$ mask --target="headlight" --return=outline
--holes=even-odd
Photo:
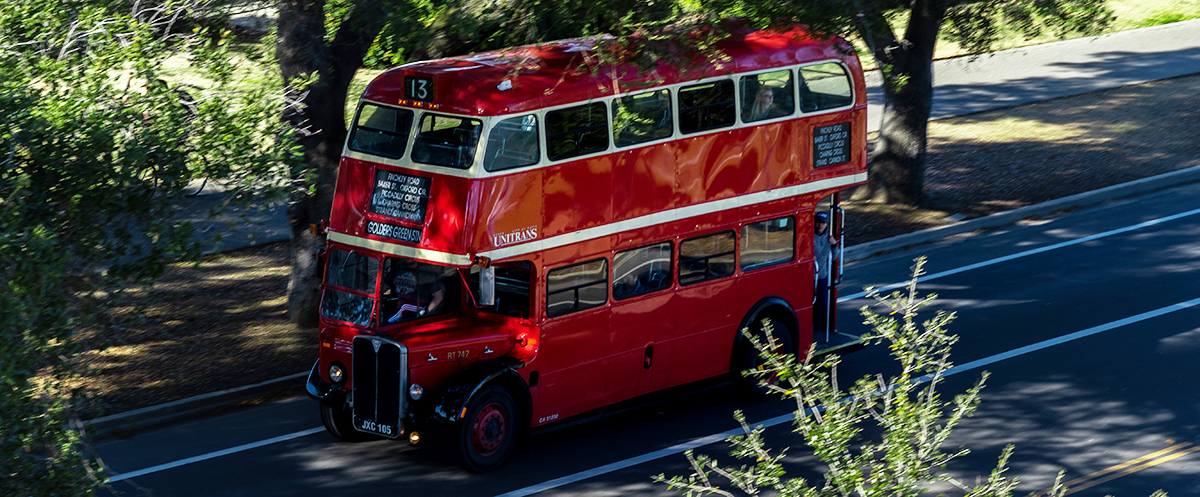
[[[335,362],[335,363],[331,365],[328,372],[331,382],[335,384],[341,384],[344,380],[344,369],[340,364]]]
[[[409,389],[409,393],[410,397],[414,400],[418,400],[422,397],[423,393],[423,388],[418,384],[413,383]]]

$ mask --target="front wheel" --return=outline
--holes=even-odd
[[[362,442],[377,439],[375,436],[356,430],[353,426],[352,414],[346,410],[329,406],[321,402],[320,407],[321,419],[328,433],[340,440],[353,443]]]
[[[757,401],[765,400],[773,396],[767,384],[774,385],[779,379],[775,376],[762,377],[761,375],[747,374],[751,370],[764,370],[766,361],[760,356],[760,351],[743,338],[741,347],[736,351],[732,369],[733,381],[738,390],[752,400]],[[764,346],[767,342],[767,322],[777,345],[776,352],[793,355],[796,351],[790,331],[787,326],[772,318],[757,319],[751,329],[754,334]]]
[[[476,473],[481,473],[493,470],[500,466],[512,451],[518,430],[515,402],[508,390],[499,386],[493,385],[484,388],[471,400],[459,427],[454,433],[452,451],[457,461],[464,469]]]

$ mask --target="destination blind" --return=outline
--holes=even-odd
[[[850,138],[851,122],[846,122],[828,126],[813,128],[813,167],[818,168],[850,162],[851,136]]]
[[[431,183],[432,179],[378,169],[369,208],[370,212],[420,224],[424,224]]]

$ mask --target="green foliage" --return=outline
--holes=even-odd
[[[416,60],[442,57],[568,38],[606,34],[630,34],[644,28],[677,21],[694,14],[683,2],[623,0],[605,3],[576,0],[524,0],[505,2],[470,0],[453,0],[446,2],[435,2],[428,0],[396,0],[390,3],[388,22],[376,39],[364,59],[364,67],[384,68]],[[328,30],[353,7],[352,0],[327,3]]]
[[[944,470],[947,463],[970,452],[966,448],[944,449],[953,428],[976,411],[987,373],[971,388],[947,401],[939,389],[952,363],[949,355],[957,337],[945,331],[955,314],[938,311],[932,319],[919,323],[918,311],[932,302],[936,295],[918,296],[915,282],[923,272],[924,259],[917,259],[908,288],[884,297],[874,295],[883,315],[866,306],[861,311],[873,331],[866,338],[871,344],[887,346],[900,371],[887,377],[882,374],[860,378],[847,391],[839,387],[835,372],[840,359],[832,355],[798,361],[792,356],[768,352],[776,349],[772,336],[764,344],[746,332],[767,362],[765,370],[747,372],[765,378],[775,375],[780,379],[770,388],[796,403],[794,429],[826,467],[822,480],[810,482],[800,478],[788,478],[781,461],[786,451],[768,450],[761,427],[750,427],[740,413],[734,415],[747,434],[729,439],[733,457],[753,465],[727,466],[710,457],[687,452],[693,471],[692,475],[655,478],[686,495],[734,495],[733,490],[756,496],[766,487],[782,496],[922,496],[937,484],[952,486],[968,496],[1011,496],[1017,480],[1004,475],[1013,447],[1006,448],[989,474],[971,487]],[[1063,495],[1062,472],[1049,495]]]
[[[1089,36],[1099,34],[1109,27],[1116,18],[1104,0],[1021,0],[1004,2],[994,1],[959,4],[947,10],[944,36],[947,40],[957,43],[970,54],[980,54],[994,47],[1003,29],[1009,29],[1029,39],[1044,35],[1062,38],[1072,35]]]
[[[1149,16],[1141,20],[1137,23],[1137,27],[1148,27],[1179,22],[1196,18],[1200,14],[1180,12],[1161,12]]]
[[[228,49],[227,34],[200,29],[181,36],[178,22],[194,5],[171,1],[132,12],[124,2],[101,2],[0,0],[0,259],[5,261],[0,280],[0,393],[0,495],[84,495],[102,481],[86,454],[82,429],[72,412],[82,396],[72,386],[73,334],[103,291],[124,278],[149,278],[161,275],[167,262],[200,255],[191,225],[172,221],[172,204],[194,176],[226,180],[247,195],[275,193],[283,186],[274,180],[295,162],[294,145],[278,138],[282,100],[270,96],[280,85],[269,76],[233,87],[234,60]],[[166,62],[189,65],[205,81],[200,85],[179,86],[164,78]]]

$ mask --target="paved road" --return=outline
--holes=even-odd
[[[939,119],[1042,100],[1200,72],[1200,19],[1161,26],[1004,51],[972,60],[963,58],[935,62],[935,92],[933,119]],[[186,200],[179,205],[180,218],[194,221],[204,235],[223,234],[219,245],[210,241],[205,244],[206,251],[227,250],[253,244],[288,239],[290,232],[282,203],[275,203],[262,210],[234,210],[214,222],[203,214],[222,200],[219,188],[208,186],[200,196]],[[868,131],[878,131],[882,102],[877,73],[869,73],[868,78]]]
[[[1046,488],[1057,470],[1066,469],[1068,480],[1080,478],[1078,496],[1147,495],[1161,487],[1176,496],[1200,495],[1200,398],[1195,389],[1200,338],[1200,185],[1192,184],[972,236],[965,236],[861,261],[848,267],[844,290],[902,281],[915,255],[930,256],[929,273],[921,288],[942,295],[937,307],[959,313],[952,329],[962,337],[954,359],[965,369],[948,379],[947,393],[965,389],[985,369],[993,373],[979,415],[963,424],[948,445],[967,445],[976,451],[949,469],[967,480],[990,467],[1005,444],[1017,444],[1012,473],[1021,477],[1020,495]],[[675,495],[648,480],[655,473],[684,474],[687,461],[674,447],[734,428],[730,413],[743,408],[751,421],[776,419],[767,436],[775,446],[797,445],[786,461],[795,475],[813,477],[819,467],[786,429],[787,404],[774,402],[748,405],[734,401],[720,385],[605,420],[537,436],[532,450],[498,472],[471,476],[455,468],[439,452],[392,441],[342,445],[320,430],[315,405],[302,396],[96,446],[111,469],[127,473],[164,464],[174,465],[112,484],[115,491],[161,495],[366,495],[386,494],[460,496],[524,495],[543,487],[546,496]],[[841,370],[846,379],[887,368],[883,347],[873,347],[848,357]],[[854,308],[864,301],[855,299],[843,303],[839,316],[845,331],[862,333]],[[228,454],[217,452],[282,436],[289,439]],[[728,460],[721,443],[698,449]],[[217,454],[193,463],[186,458]]]

